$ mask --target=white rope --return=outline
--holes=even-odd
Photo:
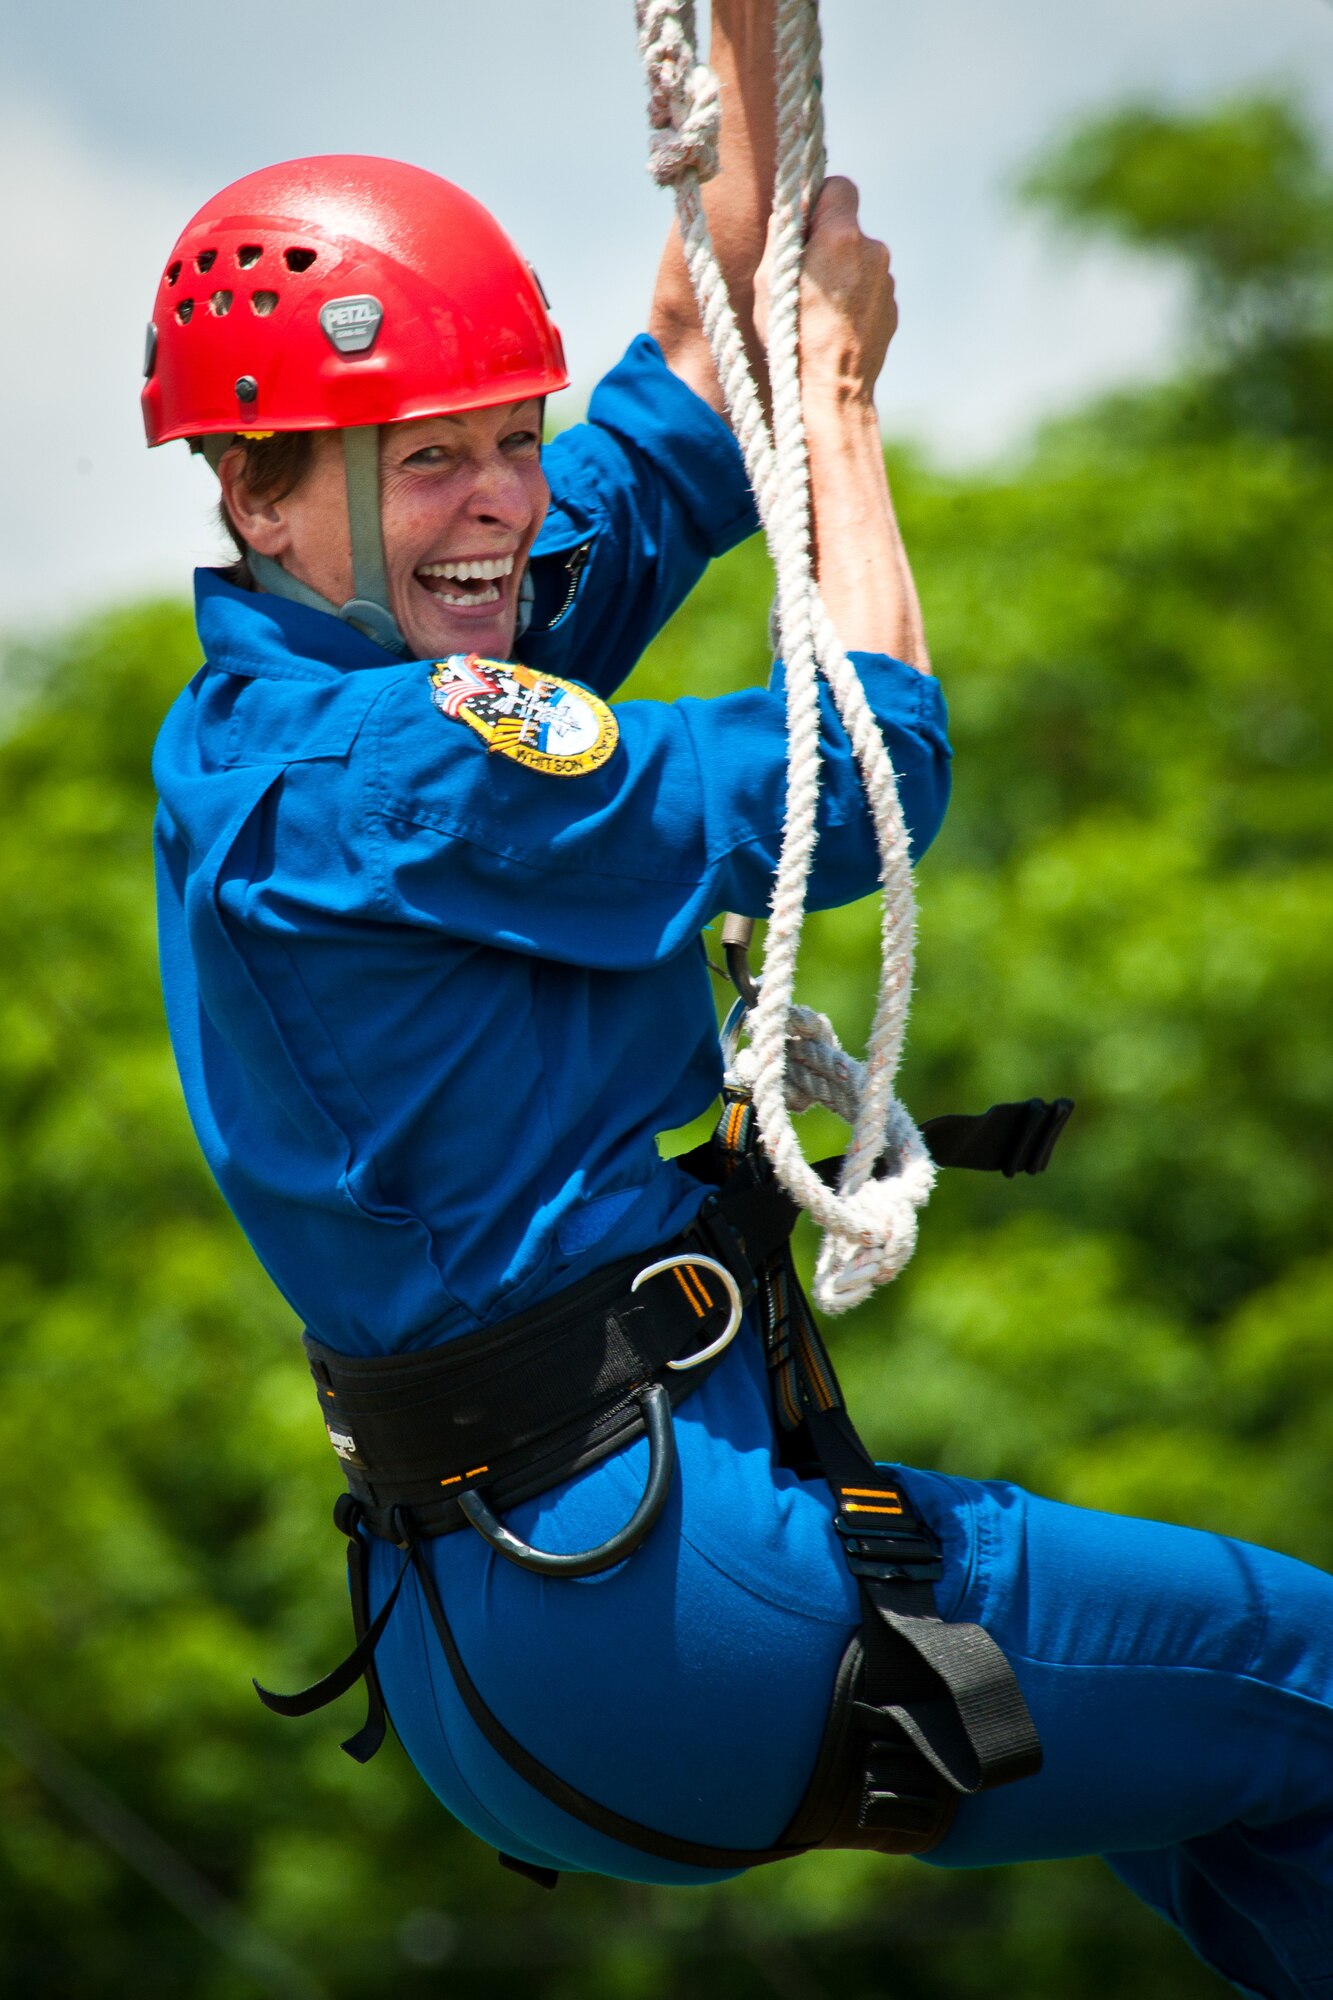
[[[699,190],[718,169],[719,92],[714,73],[696,59],[694,0],[636,0],[640,52],[648,75],[653,176],[674,191],[685,258],[731,419],[742,450],[777,573],[777,629],[787,684],[788,770],[786,818],[769,917],[764,975],[750,1027],[752,1045],[737,1064],[752,1089],[763,1144],[784,1187],[824,1230],[814,1284],[816,1302],[829,1313],[847,1310],[900,1272],[916,1247],[917,1212],[929,1194],[935,1171],[921,1136],[893,1091],[905,1033],[914,961],[915,908],[906,835],[890,758],[863,689],[819,596],[812,569],[810,490],[799,373],[799,293],[807,217],[822,183],[824,166],[819,27],[815,0],[777,0],[777,170],[768,353],[773,410],[771,435],[710,236]],[[816,837],[820,773],[818,677],[823,673],[852,745],[875,828],[883,891],[879,993],[864,1065],[846,1056],[827,1022],[791,1002]],[[812,1101],[827,1102],[853,1125],[838,1190],[828,1189],[805,1158],[790,1117]],[[802,1084],[802,1077],[825,1083],[828,1097]]]

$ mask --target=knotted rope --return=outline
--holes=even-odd
[[[816,1267],[815,1300],[827,1312],[844,1311],[899,1274],[915,1248],[918,1212],[933,1185],[934,1167],[916,1126],[893,1093],[909,1008],[914,959],[915,911],[909,851],[891,760],[861,684],[818,593],[812,569],[810,488],[799,370],[799,297],[806,222],[825,175],[817,0],[776,0],[777,164],[768,352],[773,410],[771,435],[708,229],[700,187],[717,172],[720,111],[717,78],[696,56],[694,0],[636,0],[640,51],[649,80],[652,176],[674,192],[686,263],[736,436],[742,449],[776,571],[778,645],[786,667],[788,766],[786,819],[770,910],[764,975],[737,1073],[751,1087],[763,1143],[782,1185],[825,1231]],[[875,828],[882,884],[881,977],[865,1064],[847,1058],[825,1019],[791,1004],[815,838],[820,775],[818,678],[822,672],[849,737]],[[806,1160],[790,1116],[813,1101],[826,1102],[850,1120],[852,1131],[838,1188],[830,1190]]]

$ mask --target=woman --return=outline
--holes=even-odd
[[[716,1096],[720,1074],[700,926],[724,909],[764,913],[781,829],[786,751],[780,693],[604,705],[705,563],[754,525],[737,451],[695,384],[714,394],[669,255],[653,324],[595,393],[588,423],[541,454],[541,399],[565,380],[559,343],[534,282],[490,219],[456,190],[388,162],[299,162],[230,188],[191,223],[163,273],[145,399],[151,441],[189,436],[216,462],[241,564],[199,579],[199,624],[207,662],[168,717],[157,752],[162,956],[171,1030],[193,1119],[223,1193],[333,1371],[399,1356],[395,1380],[499,1326],[529,1326],[622,1266],[647,1273],[706,1214],[709,1188],[654,1146]],[[446,1659],[438,1602],[474,1689],[524,1751],[615,1815],[718,1850],[771,1848],[803,1807],[839,1669],[863,1614],[827,1484],[782,1462],[759,1341],[742,1332],[674,1406],[675,1471],[660,1518],[628,1560],[579,1578],[532,1574],[467,1528],[422,1541],[405,1581],[392,1537],[357,1538],[383,1625],[376,1660],[391,1715],[410,1756],[451,1812],[521,1865],[689,1883],[726,1873],[644,1852],[556,1802],[495,1747]],[[981,1624],[1007,1655],[1045,1747],[1041,1775],[961,1801],[928,1857],[945,1866],[1099,1851],[1240,1990],[1275,1997],[1324,1993],[1333,1974],[1333,1585],[1291,1560],[1186,1531],[1080,1513],[1011,1489],[912,1472],[906,1486],[940,1550],[928,1566],[942,1617]],[[811,223],[802,345],[821,587],[886,736],[917,851],[935,835],[949,786],[944,716],[884,478],[872,392],[896,322],[886,254],[859,232],[852,189],[831,182]],[[529,1548],[578,1552],[612,1538],[641,1501],[652,1453],[642,1437],[502,1508],[506,1528]],[[845,738],[825,711],[825,779],[812,902],[827,908],[871,891],[877,859]],[[749,11],[718,3],[724,82],[749,87],[764,65],[743,59]],[[726,1310],[701,1250],[679,1283]],[[333,1448],[357,1460],[330,1394]]]

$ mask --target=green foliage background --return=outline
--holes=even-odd
[[[1049,426],[1020,460],[983,476],[946,477],[906,451],[890,454],[896,494],[953,714],[958,783],[947,831],[920,871],[922,960],[905,1094],[920,1115],[1036,1092],[1076,1096],[1078,1115],[1049,1178],[995,1188],[958,1174],[939,1189],[911,1273],[834,1333],[847,1391],[881,1452],[978,1476],[1006,1475],[1075,1502],[1222,1528],[1333,1567],[1327,1468],[1333,1460],[1333,1268],[1326,1219],[1333,1178],[1333,865],[1328,764],[1333,646],[1333,181],[1298,110],[1262,99],[1187,117],[1136,107],[1083,129],[1045,159],[1027,188],[1067,229],[1100,230],[1186,265],[1195,283],[1195,348],[1180,376]],[[999,1990],[1034,2000],[1191,2000],[1223,1989],[1093,1861],[959,1876],[850,1855],[818,1857],[705,1894],[572,1879],[549,1901],[509,1875],[441,1813],[394,1748],[364,1773],[339,1756],[330,1719],[278,1726],[252,1700],[252,1670],[285,1686],[340,1651],[347,1621],[328,1509],[335,1485],[289,1322],[204,1174],[180,1102],[157,999],[150,873],[148,752],[161,714],[198,659],[184,608],[146,604],[6,654],[0,693],[0,1116],[0,1454],[10,1473],[0,1614],[0,1900],[7,1991],[33,1995],[393,2000],[514,1992],[534,2000],[655,1994],[958,2000]],[[719,566],[639,668],[636,692],[719,691],[765,673],[766,560],[752,545]],[[875,916],[860,908],[812,924],[804,991],[856,1035],[874,984]]]

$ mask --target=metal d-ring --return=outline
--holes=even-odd
[[[544,1575],[573,1578],[596,1574],[615,1566],[639,1546],[659,1518],[668,1496],[677,1458],[670,1399],[661,1383],[651,1383],[634,1391],[643,1411],[650,1452],[649,1468],[643,1496],[627,1524],[605,1541],[581,1552],[560,1554],[535,1548],[511,1533],[474,1489],[458,1495],[460,1510],[491,1547],[518,1566]]]
[[[743,1302],[739,1288],[732,1274],[719,1261],[704,1255],[681,1254],[656,1262],[645,1268],[636,1276],[630,1289],[634,1293],[648,1280],[661,1273],[681,1267],[688,1269],[699,1267],[713,1271],[722,1282],[729,1306],[729,1321],[723,1332],[708,1346],[680,1360],[667,1361],[666,1366],[673,1371],[685,1371],[712,1359],[729,1345],[741,1325],[743,1314]]]

